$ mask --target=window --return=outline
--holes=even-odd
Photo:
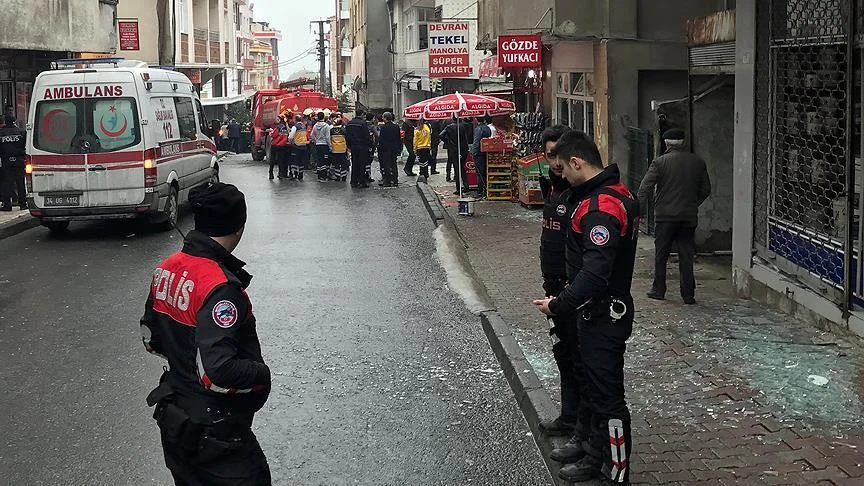
[[[428,22],[435,22],[435,8],[416,8],[406,16],[408,24],[406,27],[406,43],[407,51],[415,51],[428,49]]]
[[[174,98],[180,134],[181,139],[188,140],[197,140],[196,115],[191,98],[178,98]]]
[[[179,16],[179,25],[181,33],[189,33],[189,16],[187,0],[178,0]]]
[[[199,99],[195,99],[195,105],[198,118],[199,125],[202,131],[206,134],[208,126],[205,116],[204,109]]]
[[[109,152],[137,145],[141,140],[138,122],[136,101],[132,98],[83,98],[74,100],[50,100],[38,102],[37,108],[34,144],[37,149],[60,154]]]
[[[581,130],[593,137],[594,131],[593,72],[564,72],[557,74],[557,85],[555,123],[565,124],[576,130]]]

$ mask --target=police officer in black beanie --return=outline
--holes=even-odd
[[[243,236],[247,215],[244,195],[234,185],[212,183],[192,190],[189,197],[195,220],[195,229],[186,236],[182,250],[166,259],[155,269],[141,324],[143,343],[147,351],[168,360],[169,367],[147,399],[148,406],[155,406],[154,416],[160,429],[165,461],[177,485],[231,485],[270,486],[271,480],[268,462],[251,428],[254,414],[266,401],[271,387],[270,370],[263,360],[250,301],[245,290],[253,277],[242,268],[246,264],[231,254]]]

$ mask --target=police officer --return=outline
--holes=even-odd
[[[263,361],[250,301],[245,291],[253,277],[242,268],[246,264],[231,254],[243,236],[247,215],[244,195],[233,185],[212,183],[191,190],[189,199],[195,219],[195,229],[186,236],[182,250],[169,257],[155,269],[141,325],[144,348],[167,359],[169,367],[147,399],[148,405],[156,406],[154,416],[160,429],[165,461],[177,485],[271,485],[268,462],[251,429],[254,414],[266,401],[271,385],[269,368]]]
[[[569,127],[558,125],[547,129],[540,135],[549,165],[549,176],[543,178],[541,185],[545,198],[540,249],[540,258],[545,296],[552,297],[559,295],[567,285],[566,242],[570,215],[573,209],[569,200],[570,184],[563,176],[563,167],[560,160],[553,155],[556,142],[565,133],[570,131]],[[568,323],[564,316],[557,316],[552,319],[554,326],[550,332],[554,336],[553,355],[559,370],[561,397],[561,411],[558,417],[540,422],[540,428],[549,436],[572,436],[571,445],[557,450],[554,459],[565,463],[580,459],[578,444],[587,439],[586,409],[582,405],[582,396],[580,382],[583,373],[578,346],[578,337],[573,325]]]
[[[352,187],[367,188],[369,187],[366,171],[367,161],[369,160],[370,148],[374,146],[374,136],[368,123],[365,118],[365,112],[362,110],[357,110],[355,117],[345,127],[345,135],[347,146],[350,151],[351,157],[351,173],[350,178]]]
[[[563,162],[563,175],[572,185],[570,200],[575,208],[570,219],[566,255],[570,284],[558,296],[534,301],[544,314],[564,318],[571,326],[568,330],[577,332],[584,374],[585,395],[590,418],[587,441],[581,443],[581,460],[561,467],[559,475],[562,479],[577,482],[598,478],[615,484],[627,482],[629,477],[630,415],[624,396],[623,370],[626,341],[632,332],[633,308],[631,288],[638,230],[639,204],[621,180],[618,166],[613,164],[604,169],[598,148],[584,132],[573,131],[565,134],[556,142],[554,153]],[[572,460],[576,454],[571,450],[568,457]]]
[[[26,138],[25,133],[15,125],[16,117],[7,113],[4,117],[4,125],[0,130],[0,180],[0,201],[2,205],[0,211],[12,211],[12,194],[17,194],[17,203],[22,210],[27,209],[27,195],[25,183],[25,168]]]

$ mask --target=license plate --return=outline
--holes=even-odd
[[[50,196],[44,196],[44,203],[45,207],[73,206],[80,206],[80,201],[81,195],[54,195]]]

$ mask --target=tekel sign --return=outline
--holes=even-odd
[[[457,78],[470,77],[471,71],[469,60],[469,24],[464,22],[445,22],[441,23],[428,23],[429,59],[429,78]]]
[[[501,68],[511,68],[540,67],[542,60],[542,43],[540,35],[503,35],[498,37],[498,66]]]
[[[138,19],[133,20],[118,21],[119,37],[119,46],[120,50],[129,51],[136,51],[140,50],[139,26]]]

